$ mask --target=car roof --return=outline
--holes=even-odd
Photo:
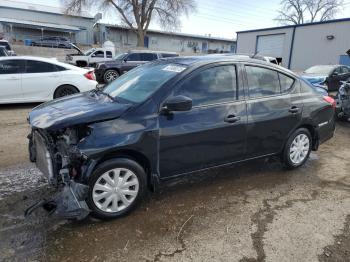
[[[126,53],[154,53],[158,54],[156,53],[165,54],[178,54],[175,52],[166,51],[162,51],[146,50],[130,50]]]
[[[54,58],[48,58],[32,56],[12,56],[10,57],[0,58],[0,60],[5,60],[10,59],[15,60],[13,59],[18,60],[22,59],[27,60],[34,60],[46,62],[59,62]]]
[[[0,39],[0,42],[7,42],[8,44],[8,41],[4,39]]]
[[[45,62],[58,65],[64,67],[68,69],[77,70],[83,69],[66,63],[63,63],[59,61],[55,58],[49,58],[30,56],[8,56],[6,57],[0,57],[0,61],[9,60],[33,60],[38,61]]]
[[[253,58],[249,55],[233,54],[210,54],[212,55],[192,56],[175,57],[169,58],[164,58],[157,61],[166,61],[166,63],[173,63],[180,64],[188,66],[202,65],[219,62],[237,62],[252,63],[257,65],[261,65],[275,69],[297,77],[297,75],[291,71],[285,68],[275,64],[266,61],[259,58]]]

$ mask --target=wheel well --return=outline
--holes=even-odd
[[[53,96],[53,98],[55,98],[57,90],[62,87],[64,86],[68,86],[72,87],[78,92],[80,92],[80,90],[75,86],[68,84],[64,84],[59,86],[55,89]]]
[[[80,66],[78,65],[80,64],[81,66],[85,66],[83,65],[87,66],[88,65],[87,61],[82,60],[78,60],[77,62],[76,60],[76,65]]]
[[[315,129],[312,125],[308,124],[305,124],[299,127],[300,128],[306,128],[310,133],[312,137],[312,148],[313,150],[317,150],[318,148],[319,143],[318,140],[319,138],[317,133]]]
[[[151,188],[152,190],[151,171],[151,165],[149,160],[146,156],[139,152],[131,150],[120,150],[113,152],[109,153],[99,160],[99,161],[96,166],[96,167],[100,164],[110,159],[117,158],[127,158],[132,160],[136,162],[143,167],[147,176],[147,184],[150,190]]]

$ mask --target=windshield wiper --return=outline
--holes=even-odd
[[[94,89],[93,92],[98,95],[101,94],[105,95],[106,96],[112,100],[113,101],[117,102],[117,99],[113,97],[108,93],[104,92],[103,91],[98,89]]]

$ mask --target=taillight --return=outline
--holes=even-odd
[[[335,99],[329,96],[324,96],[323,99],[327,102],[332,105],[333,109],[334,108],[336,107],[336,103]]]
[[[84,74],[84,75],[87,79],[92,80],[96,80],[95,76],[94,71],[90,71]]]

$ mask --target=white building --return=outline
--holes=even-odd
[[[67,15],[63,9],[49,6],[22,2],[18,2],[14,0],[0,0],[0,36],[14,42],[23,41],[26,39],[37,39],[44,36],[64,36],[79,44],[93,44],[93,26],[96,21],[96,19],[87,12],[82,12],[77,15]],[[95,17],[100,19],[100,16]]]
[[[188,54],[195,53],[234,53],[236,49],[236,41],[233,39],[228,39],[213,37],[179,33],[167,32],[155,30],[148,30],[147,34],[145,37],[145,47],[151,50],[170,51]],[[97,23],[95,26],[95,43],[102,43],[108,40],[114,43],[118,52],[124,51],[128,49],[134,49],[137,45],[137,38],[136,33],[124,26]]]
[[[346,53],[350,48],[350,18],[303,24],[243,31],[237,32],[237,53],[247,53],[252,54],[257,53],[266,56],[271,56],[276,57],[282,60],[282,66],[298,71],[303,70],[311,66],[318,64],[349,64],[350,60]]]

